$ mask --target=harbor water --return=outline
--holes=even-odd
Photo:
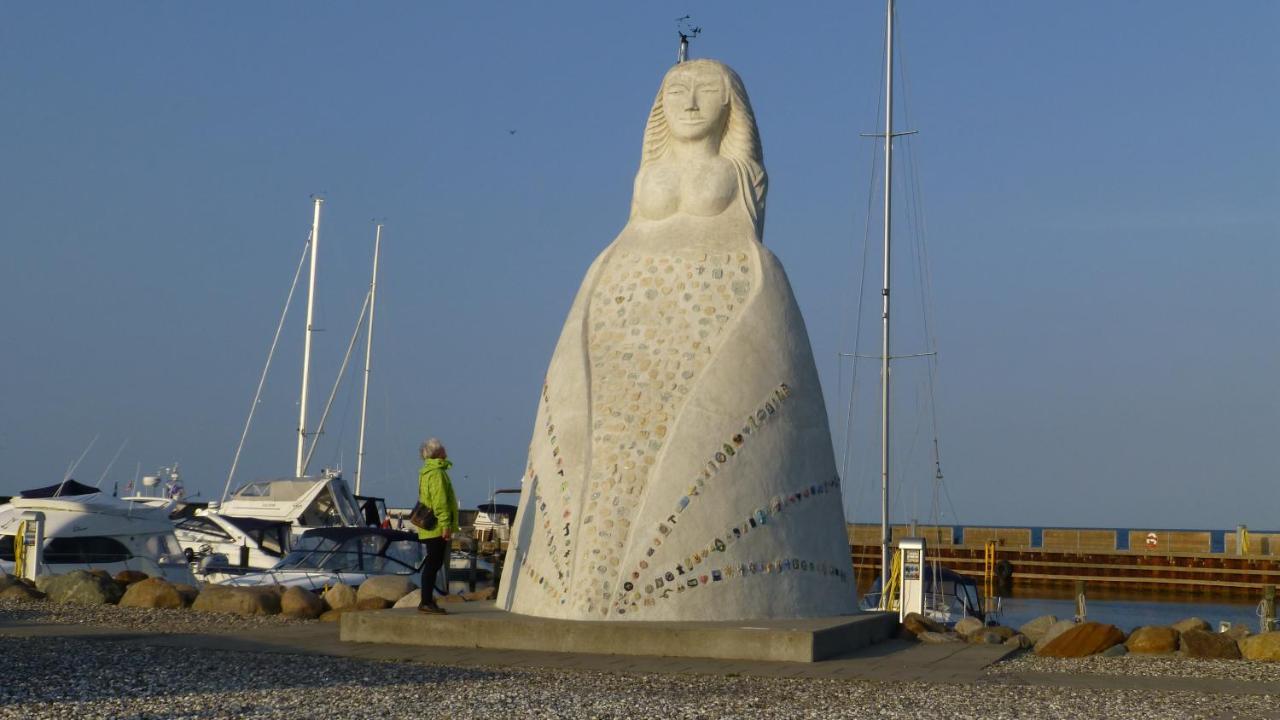
[[[1259,630],[1258,603],[1227,603],[1207,601],[1161,600],[1136,596],[1126,597],[1121,596],[1102,599],[1086,598],[1087,620],[1114,625],[1127,632],[1144,625],[1170,625],[1183,619],[1197,617],[1207,622],[1216,631],[1222,621],[1245,626],[1255,633]],[[1016,628],[1032,619],[1045,615],[1053,615],[1061,619],[1072,619],[1075,614],[1075,599],[1068,597],[1036,598],[1012,597],[1002,599],[999,620],[1000,624]]]

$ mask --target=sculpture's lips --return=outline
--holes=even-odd
[[[684,117],[678,118],[679,122],[686,124],[701,124],[707,121],[706,119],[700,116],[688,117]]]

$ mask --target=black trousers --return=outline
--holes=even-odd
[[[434,588],[438,573],[445,562],[449,543],[441,537],[427,539],[422,541],[426,550],[426,558],[422,567],[421,588],[422,593],[420,605],[435,605]]]

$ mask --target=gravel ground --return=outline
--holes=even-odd
[[[290,619],[279,615],[247,617],[227,614],[194,612],[190,610],[126,608],[110,605],[72,605],[52,603],[48,601],[28,602],[0,599],[0,620],[8,622],[85,625],[166,633],[233,633],[264,627],[277,627],[282,625],[315,622]]]
[[[748,678],[734,676],[620,675],[541,669],[484,669],[314,656],[180,649],[94,639],[9,637],[3,640],[7,672],[0,684],[0,720],[11,718],[401,718],[610,718],[614,717],[717,718],[945,717],[996,720],[1004,718],[1280,718],[1280,701],[1274,696],[1218,696],[1195,692],[1076,689],[1018,685],[1006,686],[891,684],[863,681]],[[86,625],[167,633],[239,632],[302,622],[276,616],[247,618],[194,612],[0,601],[0,621]],[[994,666],[987,673],[1047,672],[1207,677],[1280,683],[1280,664],[1133,657],[1057,660],[1025,654]]]
[[[603,718],[628,717],[695,718],[978,718],[986,720],[1009,718],[1177,718],[1278,717],[1275,696],[1215,696],[1192,692],[1112,691],[1020,686],[933,685],[706,676],[624,675],[529,669],[483,669],[382,662],[318,656],[292,656],[128,645],[104,640],[11,638],[4,640],[9,672],[0,687],[0,718],[322,718],[337,720],[344,718]]]
[[[1030,672],[1167,677],[1206,678],[1240,681],[1277,683],[1276,692],[1280,696],[1280,663],[1257,662],[1240,660],[1222,660],[1160,656],[1127,655],[1119,657],[1092,656],[1078,659],[1067,659],[1040,657],[1028,652],[1007,659],[988,668],[986,674],[1002,674]],[[1280,698],[1276,698],[1277,711],[1280,711]]]

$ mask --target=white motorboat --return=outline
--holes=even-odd
[[[122,570],[133,570],[179,583],[192,584],[194,580],[188,561],[177,540],[167,506],[157,506],[110,497],[91,487],[70,480],[60,484],[25,491],[0,507],[0,569],[15,574],[15,546],[22,543],[16,539],[21,527],[38,513],[42,518],[42,557],[37,574],[60,574],[79,569],[98,569],[113,574]]]
[[[297,541],[288,555],[269,571],[248,574],[227,579],[219,584],[234,586],[298,586],[316,591],[340,583],[355,587],[374,576],[390,574],[403,575],[418,583],[422,564],[425,559],[425,547],[418,539],[416,533],[372,527],[348,528],[330,527],[309,530]],[[456,551],[451,554],[448,574],[449,593],[463,593],[471,587],[471,555]],[[492,585],[495,577],[492,563],[477,557],[475,576],[477,588]]]
[[[323,471],[320,477],[291,477],[250,482],[237,489],[227,500],[216,507],[216,513],[229,518],[247,518],[290,523],[295,541],[308,529],[327,527],[363,528],[365,520],[357,502],[341,475]]]
[[[176,537],[199,579],[205,582],[218,582],[232,577],[268,569],[276,565],[290,549],[292,539],[291,522],[224,515],[216,511],[203,508],[194,508],[190,514],[174,519]]]

